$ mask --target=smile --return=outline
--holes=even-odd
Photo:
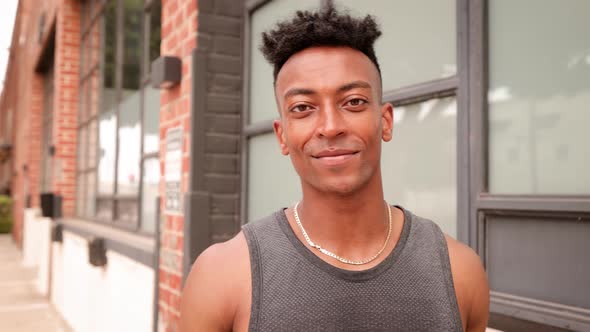
[[[347,162],[356,156],[360,151],[338,150],[332,151],[323,151],[317,154],[312,156],[314,159],[319,161],[326,166],[337,166],[343,164]]]

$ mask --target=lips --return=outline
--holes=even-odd
[[[355,150],[339,149],[335,149],[333,150],[323,150],[316,154],[312,155],[313,158],[318,161],[322,164],[326,166],[332,167],[337,166],[342,166],[357,155],[359,151]]]
[[[328,158],[339,157],[348,155],[352,155],[357,153],[359,152],[354,150],[340,149],[335,149],[333,150],[324,150],[316,154],[312,155],[313,157],[318,159],[323,158]]]

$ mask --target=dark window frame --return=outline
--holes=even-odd
[[[39,188],[41,193],[52,191],[52,182],[51,184],[53,167],[53,156],[49,153],[52,146],[53,137],[52,132],[53,126],[54,112],[53,105],[49,106],[48,103],[53,103],[54,92],[54,56],[51,55],[50,65],[48,69],[44,74],[43,81],[43,102],[41,130],[41,163],[40,186]]]
[[[487,220],[489,216],[500,215],[515,217],[532,216],[547,218],[564,217],[573,214],[578,216],[590,214],[590,195],[504,194],[494,194],[489,192],[489,147],[488,96],[489,68],[488,35],[489,31],[488,18],[488,0],[461,0],[466,34],[466,39],[464,52],[468,63],[464,80],[468,94],[468,106],[470,117],[467,125],[472,135],[469,151],[468,170],[470,185],[468,198],[469,211],[466,219],[473,221],[466,223],[469,244],[477,250],[486,265],[488,248],[486,242]],[[548,303],[537,300],[491,290],[491,312],[509,315],[517,318],[549,324],[559,327],[575,326],[583,325],[590,328],[590,310],[566,306],[558,303]]]
[[[152,12],[159,8],[161,13],[161,2],[157,0],[142,0],[141,7],[139,66],[139,79],[137,91],[139,95],[139,100],[140,151],[138,167],[138,181],[137,194],[128,195],[118,193],[118,165],[120,141],[119,136],[119,128],[120,106],[124,99],[122,93],[124,20],[123,5],[123,0],[87,0],[82,2],[81,19],[82,27],[80,36],[81,40],[80,52],[81,56],[81,68],[84,68],[84,55],[89,52],[85,50],[85,42],[88,38],[89,33],[99,25],[100,33],[100,44],[105,45],[105,33],[102,18],[108,3],[112,2],[115,7],[116,32],[115,43],[115,63],[114,78],[115,99],[113,105],[113,111],[115,118],[115,155],[114,166],[113,194],[98,194],[98,168],[100,155],[99,132],[99,117],[104,114],[103,101],[100,97],[95,114],[78,123],[78,132],[85,127],[89,127],[92,122],[96,122],[96,154],[94,167],[76,170],[76,181],[89,172],[95,172],[95,185],[94,192],[95,210],[92,216],[78,214],[79,218],[147,236],[153,236],[154,232],[144,230],[141,209],[143,191],[144,162],[151,158],[159,158],[159,150],[148,152],[144,152],[145,92],[150,84],[150,55],[151,20]],[[102,95],[104,80],[104,54],[101,49],[98,61],[92,64],[91,68],[80,72],[80,91],[79,114],[87,113],[88,105],[82,105],[87,99],[83,95],[87,91],[90,96],[90,88],[86,88],[91,76],[99,70],[100,77],[96,93]],[[119,202],[133,201],[136,206],[137,219],[133,221],[121,220],[117,214]],[[111,218],[101,218],[96,215],[99,200],[110,202]],[[78,139],[78,152],[82,148]]]

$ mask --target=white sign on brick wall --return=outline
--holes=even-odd
[[[182,213],[181,181],[182,177],[182,157],[183,135],[182,127],[169,128],[166,133],[165,175],[165,206],[166,212],[178,213]]]

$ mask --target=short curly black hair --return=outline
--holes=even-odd
[[[262,33],[262,43],[260,49],[267,60],[274,68],[273,74],[275,82],[280,69],[292,55],[307,48],[315,46],[346,46],[357,50],[365,54],[375,65],[381,76],[380,66],[374,51],[374,42],[381,34],[379,27],[373,16],[368,15],[363,18],[353,17],[349,14],[339,13],[335,7],[333,1],[326,1],[324,6],[317,11],[298,11],[292,19],[277,23],[273,29]]]

